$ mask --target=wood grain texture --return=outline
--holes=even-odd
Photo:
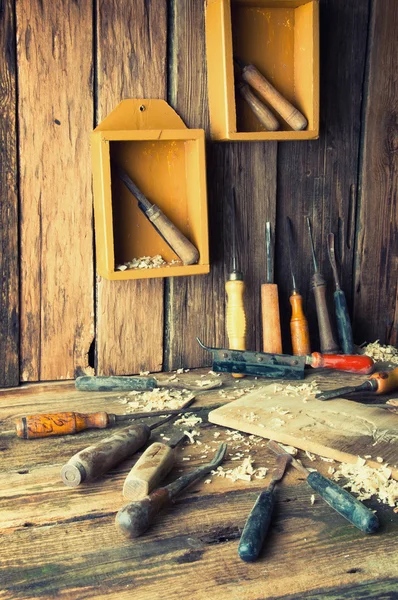
[[[319,339],[314,296],[310,286],[313,268],[306,216],[311,218],[316,253],[319,267],[328,282],[327,291],[331,313],[333,309],[333,280],[327,252],[327,236],[329,232],[335,233],[337,258],[341,285],[346,294],[350,313],[352,306],[352,276],[355,236],[355,221],[361,116],[361,98],[364,76],[369,4],[367,0],[360,0],[354,3],[341,0],[320,0],[320,24],[321,56],[320,137],[317,141],[281,143],[278,151],[276,279],[280,287],[280,304],[282,314],[286,316],[282,320],[284,352],[292,351],[289,331],[291,280],[287,244],[286,217],[291,217],[293,228],[296,283],[303,297],[304,308],[309,324],[312,350],[319,350]]]
[[[97,122],[101,121],[123,98],[165,98],[167,77],[166,57],[167,53],[167,0],[152,2],[145,0],[130,1],[100,0],[97,4],[97,37],[98,41],[97,56]],[[158,371],[162,369],[163,357],[163,279],[115,282],[97,278],[97,289],[96,369],[98,375],[131,374],[149,370]]]
[[[261,345],[260,306],[260,284],[264,280],[265,254],[265,221],[275,222],[276,173],[276,143],[262,143],[246,144],[232,143],[224,144],[207,143],[208,210],[211,272],[208,276],[170,279],[167,283],[167,317],[165,357],[165,368],[171,369],[186,366],[202,366],[211,364],[209,355],[200,348],[196,341],[197,336],[210,346],[224,346],[228,344],[225,326],[225,285],[231,266],[231,213],[232,189],[235,185],[237,201],[238,249],[240,267],[243,271],[246,287],[245,300],[247,316],[247,347],[259,350]],[[208,134],[209,126],[205,67],[204,6],[193,0],[186,2],[175,0],[173,4],[170,94],[170,102],[189,127],[202,127]]]
[[[90,4],[64,0],[51,8],[39,0],[17,3],[18,34],[17,38],[20,150],[21,238],[21,380],[47,380],[73,377],[83,372],[89,372],[88,353],[93,337],[93,263],[92,204],[90,186],[90,170],[89,133],[92,127],[92,16]]]
[[[0,15],[0,59],[1,63],[0,78],[0,196],[1,200],[0,211],[0,279],[0,387],[8,387],[17,385],[19,381],[19,272],[18,249],[18,203],[17,180],[17,139],[16,116],[16,86],[15,21],[13,11],[13,4],[12,0],[8,0],[2,3],[2,9]]]
[[[366,92],[360,205],[358,219],[358,235],[355,267],[355,310],[354,333],[361,342],[379,339],[381,343],[398,344],[398,177],[398,58],[396,50],[398,39],[398,4],[392,0],[385,2],[374,0],[373,6],[368,61],[368,79]]]
[[[26,441],[8,436],[0,436],[2,467],[0,475],[0,532],[6,542],[0,547],[1,597],[5,599],[56,598],[128,599],[133,596],[139,600],[171,598],[185,600],[188,594],[194,600],[235,600],[323,598],[334,600],[344,597],[359,600],[374,598],[393,599],[397,583],[398,559],[395,540],[398,533],[398,515],[389,507],[372,500],[365,503],[377,512],[381,525],[381,534],[365,536],[339,516],[318,497],[311,505],[312,491],[295,469],[289,468],[277,491],[277,504],[265,545],[258,562],[246,565],[237,556],[238,541],[246,519],[257,497],[270,480],[235,481],[213,476],[211,484],[199,481],[186,490],[171,508],[161,514],[148,532],[136,541],[127,541],[118,534],[114,525],[115,513],[125,502],[122,495],[123,481],[140,453],[128,459],[97,481],[73,490],[64,486],[60,478],[60,468],[75,452],[107,436],[109,432],[94,430],[67,437]],[[60,382],[51,385],[33,384],[0,393],[0,432],[9,427],[16,414],[43,411],[84,408],[120,412],[124,409],[116,393],[103,397],[77,392],[70,383]],[[207,443],[213,449],[228,437],[225,429],[211,425],[200,429],[202,445],[178,446],[177,462],[167,482],[203,463],[203,449]],[[275,456],[263,445],[243,436],[257,467],[275,468]],[[331,373],[315,377],[321,386],[357,380],[359,376]],[[230,460],[234,454],[248,448],[244,443],[229,441],[229,454],[223,466],[227,469],[235,467],[242,462]],[[305,466],[315,468],[326,476],[330,464],[319,460],[313,462],[304,454],[299,454]],[[229,375],[222,375],[226,394],[237,394],[242,386]],[[205,405],[220,401],[218,391],[214,390],[198,400],[198,404]],[[166,423],[153,437],[160,440],[160,433],[171,436],[174,426]],[[247,384],[258,386],[259,382],[252,378]],[[208,370],[202,369],[196,372],[197,378]]]

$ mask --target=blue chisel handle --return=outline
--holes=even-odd
[[[365,533],[373,533],[379,528],[379,522],[377,516],[349,493],[316,471],[310,473],[307,478],[307,482],[332,508]]]
[[[265,490],[260,494],[247,519],[240,540],[238,548],[238,554],[241,559],[246,562],[253,562],[258,558],[266,535],[268,530],[275,502],[275,495],[273,490]]]
[[[339,341],[343,354],[347,354],[351,355],[355,353],[353,341],[352,330],[347,304],[344,292],[341,290],[336,290],[334,293],[334,298],[336,318]]]

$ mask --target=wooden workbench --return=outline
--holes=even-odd
[[[243,526],[257,496],[269,480],[236,481],[214,476],[210,484],[200,481],[187,490],[170,509],[160,515],[154,526],[138,540],[131,541],[121,538],[114,525],[115,514],[125,502],[121,493],[123,480],[137,457],[128,460],[99,480],[73,489],[65,487],[60,478],[60,468],[74,453],[108,435],[109,431],[90,430],[73,436],[24,441],[11,434],[1,436],[1,506],[0,599],[63,598],[105,598],[145,600],[170,599],[224,599],[237,600],[323,598],[387,599],[398,598],[398,554],[397,550],[398,516],[393,509],[374,500],[365,503],[376,510],[382,527],[376,535],[363,534],[334,512],[319,498],[311,505],[312,491],[294,469],[289,469],[279,488],[275,515],[261,558],[254,564],[245,564],[237,556],[238,542]],[[76,392],[71,381],[52,384],[32,384],[0,392],[0,431],[10,430],[15,415],[69,410],[123,412],[120,393],[88,394]],[[188,445],[178,450],[178,462],[168,480],[203,463],[201,445]],[[315,374],[320,387],[330,388],[340,384],[355,383],[363,378],[344,374]],[[275,459],[263,441],[249,449],[256,465],[272,468]],[[225,429],[210,425],[201,429],[201,441],[215,446],[228,437]],[[252,378],[239,381],[223,374],[224,389],[264,384]],[[199,396],[196,405],[210,405],[220,402],[219,390]],[[310,464],[326,475],[329,464],[318,460]],[[154,439],[170,431],[173,425],[167,424],[154,432]],[[226,460],[223,468],[233,468],[239,463]],[[303,463],[310,466],[305,454],[301,453]],[[195,377],[208,371],[203,369],[195,372]]]

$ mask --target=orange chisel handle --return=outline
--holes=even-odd
[[[244,295],[245,285],[243,280],[228,280],[225,285],[227,297],[226,325],[229,342],[229,348],[237,350],[246,350],[246,317],[244,305]],[[242,374],[238,374],[234,373],[233,377],[237,378],[245,376]]]
[[[388,393],[394,391],[398,388],[398,367],[388,372],[378,372],[372,375],[369,379],[373,379],[377,380],[377,387],[376,394],[381,394]]]
[[[89,428],[104,428],[108,427],[110,423],[109,416],[106,412],[101,412],[85,414],[74,412],[63,412],[65,413],[45,414],[32,415],[16,419],[16,428],[17,436],[24,439],[30,439],[61,435],[65,435],[74,434]]]
[[[292,308],[292,314],[290,322],[290,326],[292,342],[293,354],[297,356],[304,356],[311,353],[310,344],[309,329],[307,321],[303,311],[302,301],[302,297],[298,292],[294,291],[290,297],[290,301]]]
[[[280,322],[279,301],[277,284],[270,284],[261,284],[261,302],[262,320],[263,342],[263,352],[277,354],[282,354],[282,344]]]
[[[367,374],[372,373],[374,366],[374,360],[365,355],[341,355],[323,354],[316,352],[314,352],[310,355],[308,363],[314,368],[321,368],[321,367],[363,374]]]

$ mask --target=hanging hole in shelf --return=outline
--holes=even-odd
[[[139,108],[139,109],[141,112],[145,111],[146,108],[145,105],[141,105]]]

